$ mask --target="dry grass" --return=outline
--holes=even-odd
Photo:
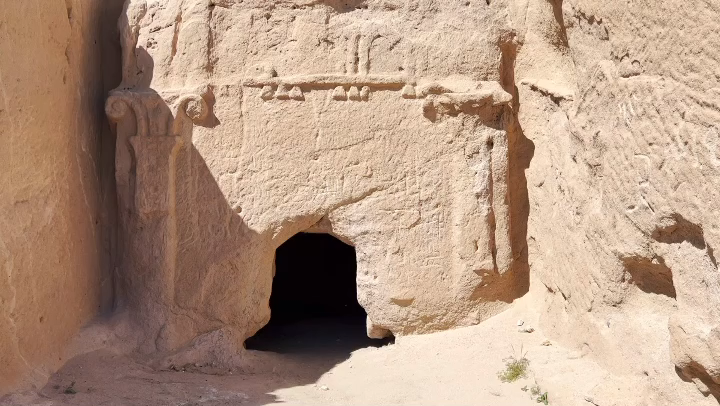
[[[499,378],[503,382],[514,382],[522,378],[526,378],[529,365],[529,361],[521,349],[519,356],[512,355],[504,360],[505,364],[505,369],[497,373]]]

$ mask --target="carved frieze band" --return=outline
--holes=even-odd
[[[105,109],[107,116],[111,121],[116,122],[129,118],[131,113],[136,123],[136,136],[144,137],[149,136],[181,136],[182,128],[186,123],[199,124],[209,116],[209,106],[200,92],[167,92],[163,96],[151,90],[132,91],[128,90],[117,90],[112,92],[106,102]]]
[[[274,99],[283,100],[304,100],[304,91],[315,90],[333,89],[333,99],[343,101],[347,100],[356,101],[367,101],[371,90],[383,89],[400,90],[407,84],[407,77],[403,76],[381,75],[354,75],[332,74],[301,75],[279,78],[273,68],[268,68],[261,77],[245,79],[243,86],[262,88],[261,97],[265,101]]]
[[[332,99],[338,101],[368,101],[373,91],[386,90],[399,92],[403,99],[424,99],[423,107],[427,116],[430,110],[437,112],[452,112],[469,106],[474,107],[508,105],[513,98],[496,82],[474,81],[453,78],[437,81],[421,78],[416,76],[413,60],[413,45],[385,27],[370,25],[361,28],[360,32],[345,35],[346,54],[343,73],[279,76],[275,68],[271,66],[256,66],[242,83],[243,86],[261,89],[259,97],[266,101],[277,100],[304,101],[307,92],[318,90],[332,90]],[[402,74],[371,73],[371,49],[375,40],[384,36],[394,44],[403,43],[404,52]]]
[[[510,105],[513,96],[503,90],[498,82],[480,81],[454,86],[445,82],[452,82],[452,78],[442,81],[430,81],[395,75],[385,75],[361,74],[357,75],[339,74],[318,74],[278,77],[274,68],[267,68],[262,76],[246,79],[242,84],[247,87],[261,88],[260,96],[264,101],[277,100],[286,100],[305,101],[305,92],[313,90],[332,90],[332,99],[339,101],[368,101],[372,91],[381,90],[398,91],[403,99],[423,99],[423,109],[426,115],[432,111],[450,113],[468,107],[477,108],[491,106]]]

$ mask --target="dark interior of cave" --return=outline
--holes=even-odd
[[[270,302],[271,318],[269,323],[245,342],[247,349],[283,353],[347,353],[363,347],[378,347],[392,342],[392,337],[382,340],[367,338],[365,327],[366,312],[357,301],[356,269],[357,265],[355,248],[328,234],[300,233],[291,238],[276,250],[275,271]]]

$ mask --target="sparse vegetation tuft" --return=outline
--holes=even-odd
[[[545,405],[549,405],[548,397],[548,393],[547,391],[543,392],[541,388],[537,385],[536,385],[531,388],[531,394],[536,401],[537,403],[541,403]]]
[[[497,373],[499,378],[503,382],[514,382],[522,378],[526,378],[529,365],[529,360],[525,357],[526,353],[523,352],[521,346],[520,354],[511,356],[505,359],[505,369]]]

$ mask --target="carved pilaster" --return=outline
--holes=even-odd
[[[498,133],[493,137],[491,155],[490,154],[492,178],[492,204],[495,223],[494,237],[495,243],[495,261],[496,269],[501,275],[511,269],[513,261],[511,241],[511,227],[510,208],[508,184],[509,176],[509,149],[507,132],[503,132],[502,134]]]
[[[112,92],[106,103],[106,112],[110,120],[117,124],[116,172],[122,230],[121,240],[122,260],[121,268],[131,310],[137,311],[136,317],[144,326],[149,335],[144,342],[148,351],[169,349],[172,345],[160,332],[171,324],[177,252],[177,161],[191,140],[193,125],[202,123],[209,115],[208,105],[200,92],[166,92],[161,94],[148,89],[137,91],[120,90]]]
[[[137,214],[143,218],[168,215],[174,211],[175,197],[175,162],[177,154],[183,143],[182,138],[178,136],[168,136],[166,137],[131,137],[130,142],[135,152],[136,165],[135,182],[135,207]]]
[[[511,242],[511,225],[508,181],[509,177],[509,150],[506,120],[512,99],[511,95],[503,90],[498,82],[482,82],[478,85],[454,91],[451,88],[453,84],[431,83],[418,87],[416,97],[423,99],[423,112],[425,117],[432,121],[436,121],[462,114],[476,117],[480,123],[487,121],[493,122],[502,129],[492,131],[487,140],[488,148],[489,173],[487,181],[489,188],[487,199],[491,208],[493,231],[491,244],[493,253],[494,268],[501,275],[512,269],[513,260]]]

